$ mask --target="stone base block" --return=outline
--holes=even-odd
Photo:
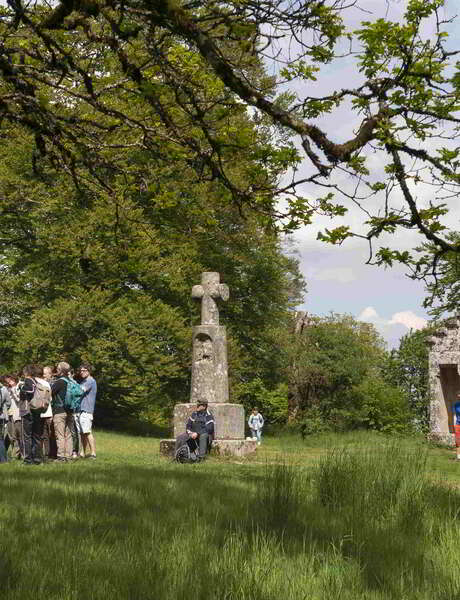
[[[164,440],[160,440],[160,454],[167,457],[173,458],[175,450],[175,439],[162,439]]]
[[[257,442],[254,440],[247,440],[243,439],[237,440],[224,440],[214,440],[212,446],[211,455],[230,456],[243,457],[255,452],[257,448]],[[175,443],[175,439],[165,439],[160,441],[160,453],[164,456],[172,458],[174,455]]]
[[[444,445],[451,448],[455,447],[455,433],[445,432],[442,433],[438,432],[430,432],[428,435],[428,440],[435,443]]]
[[[215,420],[215,440],[244,440],[245,434],[245,420],[244,409],[241,404],[221,403],[210,403],[207,408],[213,413]],[[174,405],[174,438],[185,431],[185,426],[188,418],[192,412],[196,410],[196,404],[188,403]]]
[[[243,457],[255,452],[257,448],[257,440],[230,440],[220,439],[213,442],[211,453],[223,456],[232,456]]]

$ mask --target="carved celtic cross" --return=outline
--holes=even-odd
[[[219,325],[219,313],[217,304],[217,300],[221,299],[227,301],[229,297],[229,287],[225,284],[221,284],[219,273],[215,272],[203,272],[201,276],[201,285],[195,285],[192,289],[192,297],[198,300],[202,299],[201,312],[201,325]]]

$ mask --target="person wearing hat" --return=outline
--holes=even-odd
[[[210,448],[212,440],[214,436],[214,429],[215,423],[213,415],[208,409],[208,402],[204,400],[197,401],[197,410],[192,413],[188,419],[186,426],[186,431],[190,438],[196,440],[199,446],[199,455],[200,459],[204,459]]]

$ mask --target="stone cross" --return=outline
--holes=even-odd
[[[221,299],[227,301],[229,297],[229,287],[225,284],[221,284],[219,273],[215,272],[203,272],[201,278],[201,285],[195,285],[192,289],[192,297],[198,300],[202,299],[201,314],[201,325],[219,325],[219,313],[217,304],[217,300]]]

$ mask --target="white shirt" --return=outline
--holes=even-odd
[[[11,416],[14,422],[21,420],[19,409],[19,387],[20,389],[19,382],[17,385],[10,388],[8,388],[11,400],[11,406],[9,410],[9,416]]]
[[[50,393],[50,402],[48,408],[45,412],[41,413],[41,418],[53,417],[52,411],[51,400],[51,387],[48,381],[38,377],[35,377],[36,381],[37,381],[41,384],[49,389]]]
[[[264,424],[264,420],[261,414],[259,412],[256,414],[251,413],[248,420],[248,424],[251,430],[252,429],[256,430],[260,430],[262,429]]]

